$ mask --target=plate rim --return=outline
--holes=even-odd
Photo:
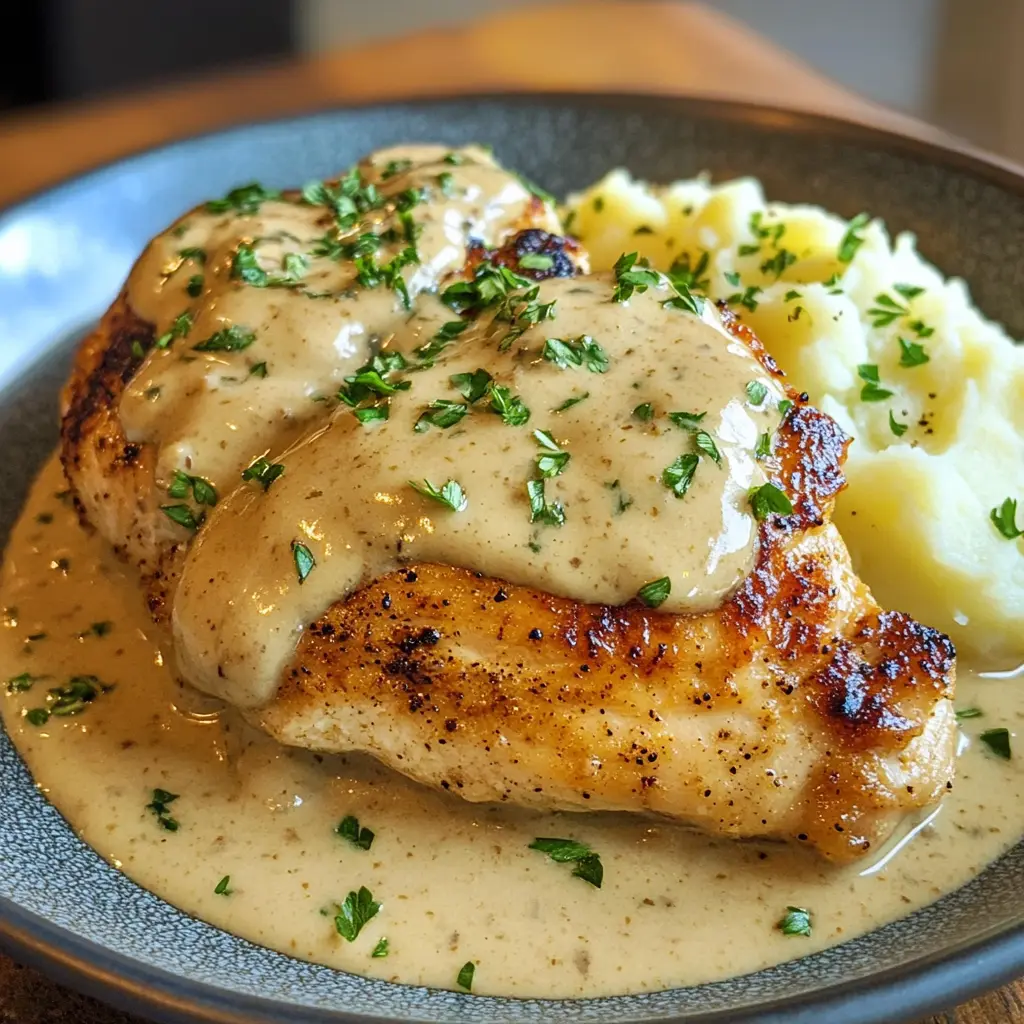
[[[719,97],[620,92],[510,90],[471,94],[446,92],[312,107],[279,116],[234,122],[121,154],[0,205],[0,225],[45,200],[82,185],[116,167],[226,135],[337,113],[491,103],[530,106],[625,107],[640,105],[706,121],[719,121],[799,135],[810,134],[905,157],[973,176],[1004,191],[1024,198],[1024,166],[979,148],[956,136],[943,134],[933,139],[835,114]],[[296,1005],[271,998],[235,992],[133,958],[78,935],[0,895],[0,950],[67,986],[120,1009],[175,1024],[277,1024],[284,1010],[296,1024],[365,1024],[389,1019],[374,1014]],[[1020,920],[910,962],[798,996],[736,1010],[703,1011],[685,1018],[661,1018],[662,1024],[816,1024],[825,1018],[832,1024],[889,1024],[945,1009],[1018,978],[1024,968],[1024,920]],[[491,997],[456,995],[479,1006]],[[403,1024],[417,1024],[418,1018],[403,1018]],[[564,1000],[537,1000],[554,1004]]]

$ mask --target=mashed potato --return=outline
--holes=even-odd
[[[862,217],[848,223],[818,207],[767,203],[758,181],[742,179],[715,186],[700,178],[651,189],[619,169],[568,202],[568,228],[586,243],[595,270],[609,269],[621,253],[638,251],[660,269],[688,267],[699,290],[728,301],[756,331],[791,379],[855,438],[847,465],[848,486],[835,515],[859,571],[883,605],[904,610],[951,635],[962,651],[987,667],[1008,667],[1024,660],[1024,537],[1005,537],[990,517],[1008,498],[1020,502],[1015,525],[1024,528],[1024,349],[976,310],[962,280],[947,280],[917,254],[913,236],[903,233],[892,243],[882,223]]]

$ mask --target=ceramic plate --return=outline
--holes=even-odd
[[[0,215],[0,449],[4,454],[0,498],[0,541],[6,538],[33,475],[57,441],[57,396],[75,342],[105,310],[144,243],[185,208],[247,180],[285,187],[338,171],[369,150],[400,141],[490,142],[501,160],[559,194],[595,181],[610,167],[626,166],[637,176],[664,182],[707,170],[716,180],[748,174],[761,178],[769,199],[820,204],[848,217],[864,209],[884,218],[891,231],[912,230],[926,259],[967,280],[982,311],[1024,337],[1024,180],[1008,168],[973,156],[837,121],[730,104],[645,98],[548,96],[424,102],[338,110],[211,134],[123,160],[30,199]],[[190,919],[103,863],[36,790],[20,759],[0,729],[0,941],[13,955],[101,998],[161,1021],[246,1022],[460,1021],[579,1024],[637,1021],[862,1024],[918,1018],[1024,973],[1024,843],[1019,845],[963,889],[910,917],[845,945],[758,973],[714,984],[638,996],[574,1001],[513,1001],[392,985],[293,960]]]

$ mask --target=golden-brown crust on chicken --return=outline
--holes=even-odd
[[[467,797],[583,809],[649,809],[735,836],[776,836],[809,841],[835,860],[862,854],[888,835],[898,815],[933,802],[950,785],[953,751],[952,695],[954,651],[948,638],[898,613],[882,613],[854,574],[844,545],[827,518],[843,480],[841,465],[848,442],[830,418],[798,401],[779,433],[777,477],[794,499],[793,515],[771,516],[761,524],[759,565],[724,607],[704,615],[668,615],[635,604],[619,607],[585,605],[447,566],[415,565],[381,578],[328,609],[306,632],[275,700],[251,716],[282,741],[318,749],[365,749],[402,771]]]

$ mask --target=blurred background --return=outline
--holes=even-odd
[[[527,5],[525,0],[176,0],[32,0],[5,8],[5,59],[0,64],[0,115],[34,105],[120,93],[190,75],[228,70],[239,65],[278,60],[292,54],[326,50]],[[1024,161],[1024,0],[705,0],[706,5],[731,15],[860,94],[932,122],[998,152]],[[583,45],[582,38],[566,45]]]

